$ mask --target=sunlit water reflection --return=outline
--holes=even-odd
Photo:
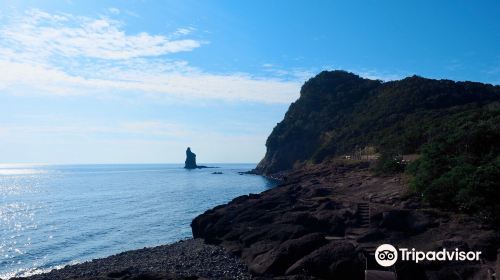
[[[237,172],[250,170],[254,165],[219,165],[220,175],[211,174],[215,169],[184,170],[180,165],[78,165],[52,166],[0,165],[0,278],[33,274],[64,265],[106,256],[127,250],[168,243],[191,236],[190,222],[195,216],[219,204],[228,202],[233,198],[242,194],[257,193],[272,187],[274,183],[262,177],[251,175],[241,175]]]

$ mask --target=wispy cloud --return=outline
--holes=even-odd
[[[27,15],[0,29],[0,36],[5,40],[3,44],[24,52],[36,52],[40,55],[51,56],[81,57],[107,59],[128,59],[137,57],[158,56],[173,53],[193,50],[201,45],[200,41],[188,39],[171,40],[165,36],[159,35],[151,35],[145,32],[134,35],[127,35],[121,28],[121,22],[107,18],[92,18],[75,16],[67,14],[50,14],[37,10],[30,10]]]
[[[286,79],[304,81],[312,77],[315,73],[314,69],[310,69],[298,68],[287,69],[282,67],[280,67],[271,63],[263,63],[262,66],[265,72],[271,73],[272,75]]]
[[[127,34],[124,29],[124,23],[108,17],[92,18],[68,14],[51,14],[38,10],[31,10],[21,17],[15,17],[0,27],[0,69],[5,69],[0,77],[0,89],[10,94],[37,94],[63,96],[85,95],[126,97],[131,94],[156,98],[185,99],[209,99],[277,103],[289,103],[297,97],[301,81],[286,79],[273,74],[271,79],[243,73],[209,73],[191,65],[187,62],[174,59],[170,56],[175,53],[193,51],[203,45],[202,41],[186,37],[193,35],[197,30],[192,27],[179,28],[166,35],[151,34],[144,32],[136,34]]]
[[[182,27],[184,28],[179,28],[172,34],[177,35],[187,35],[197,30],[193,27]]]
[[[71,75],[59,69],[45,66],[4,61],[0,61],[0,69],[10,69],[0,77],[0,89],[13,94],[26,95],[35,93],[47,95],[72,96],[79,95],[93,95],[97,96],[118,94],[118,97],[125,97],[127,93],[138,94],[156,98],[164,97],[186,99],[217,99],[233,101],[249,101],[271,103],[288,103],[294,100],[301,84],[274,79],[261,79],[242,74],[235,74],[219,75],[200,72],[184,73],[179,72],[165,73],[138,73],[134,70],[122,69],[103,69],[110,73],[114,73],[115,77],[121,79],[97,78],[89,78]]]
[[[109,12],[116,15],[119,14],[120,14],[121,11],[119,11],[121,10],[115,7],[112,7],[108,9]]]

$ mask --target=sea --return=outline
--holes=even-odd
[[[48,271],[52,269],[112,255],[123,251],[172,243],[178,240],[192,237],[190,221],[198,215],[220,204],[226,203],[238,196],[253,193],[259,193],[275,186],[277,182],[255,175],[240,173],[253,169],[256,164],[206,164],[217,168],[186,170],[179,164],[110,164],[88,165],[47,165],[3,164],[0,168],[0,278],[7,279],[16,276],[27,276]]]

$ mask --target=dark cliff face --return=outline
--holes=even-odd
[[[332,122],[331,118],[335,118],[336,122],[341,123],[346,121],[345,119],[354,105],[366,95],[370,94],[372,90],[380,84],[379,82],[361,78],[353,74],[341,71],[323,72],[308,81],[302,86],[299,99],[291,104],[282,122],[278,123],[266,141],[267,152],[264,158],[257,167],[257,171],[267,174],[278,172],[292,168],[295,162],[309,160],[322,144],[322,133],[326,132],[327,122]]]
[[[444,130],[443,126],[446,120],[463,113],[481,115],[479,119],[492,117],[483,115],[498,114],[498,103],[500,99],[500,87],[478,83],[427,79],[415,76],[396,81],[384,82],[362,78],[354,74],[342,71],[324,71],[305,83],[302,87],[299,99],[290,106],[283,120],[273,130],[266,143],[267,153],[256,169],[257,173],[270,174],[293,168],[294,164],[306,161],[318,163],[337,155],[350,154],[359,149],[370,146],[381,152],[399,154],[416,153],[422,145]]]

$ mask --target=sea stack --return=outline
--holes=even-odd
[[[194,169],[198,168],[197,164],[196,163],[196,154],[191,151],[189,146],[186,151],[186,155],[185,166],[184,168],[189,169]]]

